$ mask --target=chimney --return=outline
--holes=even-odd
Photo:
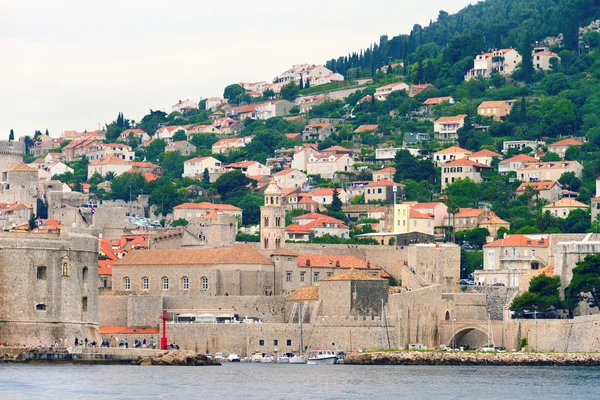
[[[371,266],[370,262],[367,262],[367,269],[370,269],[371,267]]]
[[[338,260],[336,260],[336,268],[339,268],[340,266],[340,261]]]
[[[306,266],[309,267],[310,267],[311,263],[309,257],[306,261]]]

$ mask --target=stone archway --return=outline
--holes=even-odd
[[[463,328],[456,332],[456,334],[449,340],[448,346],[463,347],[470,349],[475,349],[479,347],[486,346],[490,345],[487,332],[477,327],[466,327],[468,328]]]

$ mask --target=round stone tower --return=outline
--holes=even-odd
[[[260,246],[261,250],[275,250],[285,245],[285,207],[282,206],[282,192],[275,182],[272,181],[266,189],[264,194],[265,198],[265,205],[261,207],[261,239]]]
[[[25,155],[25,143],[18,141],[0,141],[0,172],[6,171],[23,160],[23,156]]]
[[[101,341],[98,326],[98,290],[97,257],[98,239],[85,233],[68,232],[64,229],[59,233],[42,234],[7,232],[0,233],[0,341],[7,343],[33,345],[52,345],[55,339],[61,344],[72,346],[76,337],[81,341],[86,338],[90,341]]]

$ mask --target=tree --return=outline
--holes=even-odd
[[[304,80],[302,76],[300,76],[299,83],[299,90],[303,90],[304,88]]]
[[[581,182],[574,172],[566,172],[561,175],[558,182],[565,188],[565,189],[577,192],[581,186]]]
[[[563,50],[558,53],[561,63],[565,69],[566,76],[567,75],[569,75],[569,65],[570,67],[572,61],[577,57],[576,53],[570,50]]]
[[[237,84],[232,84],[226,87],[225,86],[223,97],[233,104],[239,104],[240,97],[244,94],[245,94],[245,90],[241,85]]]
[[[571,135],[575,132],[577,119],[577,107],[569,100],[565,98],[560,98],[553,104],[551,108],[544,116],[544,127],[550,134],[554,134],[554,136]]]
[[[172,141],[183,141],[187,140],[187,137],[185,131],[181,130],[179,130],[175,132],[172,138]]]
[[[205,187],[208,187],[210,184],[210,175],[208,169],[209,168],[205,168],[203,172],[202,178],[202,182]]]
[[[332,196],[332,201],[328,208],[328,215],[341,220],[345,221],[347,217],[342,210],[343,204],[339,196],[339,192],[338,188],[334,188]]]
[[[532,185],[527,185],[524,190],[524,194],[527,198],[528,207],[533,210],[533,198],[539,198],[539,190],[538,190]]]
[[[270,88],[263,91],[263,97],[269,99],[271,99],[275,97],[275,92],[271,89]]]
[[[526,83],[531,83],[533,80],[534,71],[533,60],[531,56],[531,36],[528,30],[524,36],[520,52],[522,56],[521,72],[522,76],[522,80]]]
[[[154,135],[157,129],[158,124],[167,122],[167,114],[163,111],[158,110],[154,111],[151,108],[149,114],[145,115],[140,122],[140,129],[146,132],[150,135]]]
[[[156,139],[150,142],[146,149],[146,159],[151,162],[155,162],[161,154],[164,154],[167,143],[162,139]]]
[[[108,171],[105,176],[105,180],[110,181],[114,180],[117,176],[114,171]]]
[[[189,223],[186,219],[182,218],[180,218],[178,219],[173,221],[171,225],[173,227],[183,226],[184,227],[188,225]]]
[[[10,141],[14,141],[14,132],[12,128],[10,131],[8,140]]]
[[[573,273],[571,281],[566,290],[565,295],[568,305],[571,310],[575,308],[580,301],[586,301],[592,307],[600,307],[600,301],[599,297],[600,291],[600,254],[593,254],[585,257],[583,261],[578,262],[572,272]]]
[[[37,218],[36,218],[34,213],[31,213],[30,216],[29,221],[28,219],[29,230],[33,230],[37,228]]]
[[[158,206],[155,212],[155,215],[161,214],[163,216],[171,212],[175,206],[181,204],[181,196],[175,186],[169,182],[163,182],[152,191],[151,191],[149,199],[149,204]]]
[[[45,131],[45,135],[48,136],[49,136],[49,131],[47,128]]]
[[[240,171],[239,170],[235,170],[223,174],[215,181],[214,186],[217,192],[221,197],[224,200],[237,196],[241,192],[246,195],[249,190],[247,185],[254,181],[249,178]]]
[[[541,158],[540,156],[540,161],[545,162],[557,162],[561,161],[561,157],[557,154],[553,152],[546,152]]]
[[[564,308],[564,303],[561,301],[559,293],[560,283],[560,277],[541,274],[531,279],[528,291],[517,297],[513,301],[510,306],[510,310],[515,311],[534,310],[532,309],[545,310],[552,308],[560,309]]]
[[[300,89],[298,85],[294,82],[290,82],[281,88],[280,93],[281,98],[282,98],[289,101],[294,101],[295,98],[299,95]]]
[[[111,192],[109,196],[112,199],[120,199],[129,203],[130,197],[134,201],[144,188],[145,190],[146,182],[144,176],[140,173],[126,173],[113,179],[111,182]]]

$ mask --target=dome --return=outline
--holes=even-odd
[[[280,189],[277,184],[273,181],[271,182],[270,182],[267,188],[264,193],[265,196],[280,196],[282,193]]]

